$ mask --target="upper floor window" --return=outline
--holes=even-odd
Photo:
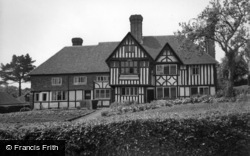
[[[60,77],[53,77],[52,80],[52,84],[53,86],[62,85],[62,78]]]
[[[96,81],[109,81],[109,76],[97,76],[96,79]]]
[[[136,61],[121,61],[121,74],[136,74],[140,73],[138,71],[138,62]]]
[[[192,75],[198,75],[199,73],[199,67],[197,66],[193,66],[192,69]]]
[[[177,75],[177,65],[173,64],[170,64],[166,65],[157,65],[156,68],[156,74],[159,75]]]
[[[74,79],[74,85],[86,85],[87,83],[87,77],[85,76],[75,76]]]

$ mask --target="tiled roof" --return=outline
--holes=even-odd
[[[0,92],[0,106],[3,105],[12,105],[19,104],[23,104],[23,102],[21,102],[13,97],[7,93],[5,92]]]
[[[154,59],[156,58],[164,46],[165,46],[167,42],[175,52],[176,54],[184,64],[213,64],[217,63],[216,60],[206,53],[204,52],[199,52],[198,50],[192,49],[195,51],[184,50],[181,47],[179,41],[176,36],[172,35],[168,36],[147,36],[143,37],[143,44],[142,44],[145,49],[152,57]]]
[[[104,72],[109,72],[109,69],[105,61],[106,57],[110,55],[116,47],[118,44],[118,42],[102,42],[97,45],[93,46],[74,46],[66,47],[61,50],[49,59],[34,70],[30,73],[30,75],[51,74],[61,74],[68,73],[66,74],[75,73],[83,73]]]
[[[89,46],[74,46],[66,47],[61,50],[30,73],[30,75],[53,74],[88,73],[105,72],[109,72],[109,69],[105,61],[108,57],[114,50],[118,46],[119,42],[102,42],[97,45]],[[147,52],[151,55],[153,59],[155,59],[167,42],[173,49],[177,55],[184,64],[211,64],[218,63],[212,57],[205,53],[200,54],[199,52],[193,52],[185,51],[181,49],[176,36],[147,36],[143,37],[143,43],[142,45]]]

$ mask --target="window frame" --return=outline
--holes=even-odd
[[[156,91],[156,95],[157,99],[173,99],[178,97],[177,92],[177,87],[157,87]],[[175,89],[175,97],[172,96],[172,94],[171,89]],[[167,97],[165,97],[165,91],[167,91],[168,89],[168,92],[169,96]],[[158,92],[160,91],[161,89],[161,97],[160,97]]]
[[[202,86],[198,87],[198,94],[200,94],[201,95],[209,95],[209,87],[207,86]],[[203,92],[202,94],[201,93],[201,91],[199,90],[203,89]],[[204,89],[207,89],[207,93],[204,92],[205,90]]]
[[[52,86],[61,86],[62,84],[62,77],[52,77],[51,82]]]
[[[95,99],[110,99],[111,98],[110,95],[110,89],[95,89]],[[104,95],[102,98],[101,93],[103,91],[104,91]]]
[[[52,96],[51,101],[64,101],[68,100],[68,96],[67,91],[52,91]]]
[[[156,65],[156,75],[177,75],[178,71],[177,72],[178,69],[177,64],[163,64],[159,65]],[[174,73],[172,73],[172,70],[171,66],[172,67],[175,67],[175,70],[173,70],[174,71],[176,72]],[[168,72],[169,73],[166,72],[167,70]]]
[[[120,74],[123,75],[139,75],[139,67],[138,65],[139,61],[127,60],[125,61],[121,61],[120,66]]]
[[[200,69],[199,71],[200,67],[198,66],[192,66],[191,70],[192,68],[192,75],[199,75],[200,73]]]
[[[104,82],[109,81],[109,76],[96,76],[96,81],[99,82]]]
[[[76,85],[86,85],[87,83],[87,76],[74,76],[73,80],[73,84]],[[86,81],[81,81],[84,79]]]

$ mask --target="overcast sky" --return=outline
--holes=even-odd
[[[10,62],[13,54],[20,55],[28,53],[36,61],[34,65],[38,66],[64,47],[72,45],[71,38],[76,37],[81,37],[84,41],[83,45],[95,45],[99,42],[112,41],[120,41],[130,30],[129,16],[133,14],[141,14],[143,17],[143,36],[154,35],[171,35],[180,28],[179,25],[180,22],[187,22],[191,19],[196,17],[208,4],[210,0],[0,0],[0,62],[5,64]],[[225,54],[217,47],[216,59],[220,62],[220,58]]]

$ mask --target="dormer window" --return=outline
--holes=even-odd
[[[121,74],[138,74],[138,61],[134,61],[131,60],[127,61],[121,61]]]

